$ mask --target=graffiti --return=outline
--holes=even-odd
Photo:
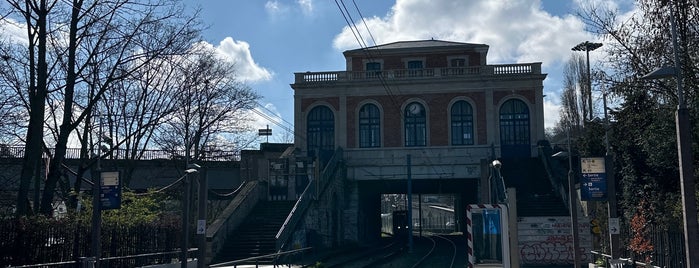
[[[572,240],[568,242],[538,242],[528,243],[522,246],[520,250],[520,255],[523,263],[532,264],[559,264],[563,262],[566,263],[573,263],[574,259],[573,250],[573,245]],[[589,255],[585,254],[581,254],[581,261],[587,261]],[[579,252],[586,252],[587,248],[581,247]]]
[[[519,231],[520,233],[518,247],[522,264],[533,265],[559,265],[572,264],[575,258],[574,254],[573,237],[571,233],[572,226],[569,218],[559,217],[529,217],[520,220]],[[591,247],[589,231],[589,223],[581,223],[577,224],[580,231],[579,243],[580,257],[582,263],[591,260],[591,255],[587,254]]]

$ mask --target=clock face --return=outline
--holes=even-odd
[[[416,115],[420,113],[421,112],[421,108],[419,104],[415,103],[412,103],[408,108],[408,110],[411,114]]]

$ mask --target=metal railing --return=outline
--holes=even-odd
[[[612,256],[608,254],[603,253],[596,251],[590,251],[591,254],[605,258],[605,263],[609,263],[611,268],[620,268],[624,267],[624,264],[629,264],[633,266],[631,267],[643,266],[641,267],[654,268],[663,268],[665,267],[657,266],[638,261],[631,258],[626,258],[612,259]]]
[[[492,65],[461,67],[430,68],[414,69],[395,69],[383,70],[361,71],[336,71],[295,73],[295,84],[316,83],[326,83],[352,81],[367,81],[383,79],[388,80],[417,79],[425,79],[451,77],[478,76],[493,76],[512,75],[541,74],[541,63],[527,63],[523,64],[514,64]]]
[[[279,250],[283,248],[286,242],[293,233],[293,231],[298,223],[303,217],[310,204],[311,200],[318,198],[320,194],[324,191],[332,177],[335,173],[343,154],[343,149],[339,146],[325,167],[318,178],[313,178],[307,185],[281,227],[275,237],[276,241],[276,246]]]
[[[136,159],[141,160],[172,159],[184,159],[186,152],[185,150],[168,150],[146,149],[138,152]],[[240,151],[211,150],[209,151],[204,151],[200,159],[210,161],[236,161],[240,160]],[[0,158],[23,158],[25,153],[25,146],[18,146],[0,145]],[[116,148],[111,152],[105,155],[106,158],[113,159],[135,159],[130,156],[133,152],[132,150]],[[67,148],[65,158],[68,159],[81,159],[81,148]],[[42,157],[46,158],[54,154],[56,148],[48,148],[49,152],[44,152]]]
[[[311,247],[303,248],[275,253],[271,254],[254,257],[237,260],[221,263],[213,264],[208,267],[223,267],[230,266],[237,267],[237,265],[248,265],[253,263],[257,266],[262,260],[274,259],[274,267],[279,266],[277,262],[280,257],[286,257],[295,255],[312,249]],[[291,267],[291,263],[288,263],[288,267]]]

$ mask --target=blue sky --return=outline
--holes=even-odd
[[[598,1],[580,0],[413,0],[343,0],[353,19],[359,23],[359,15],[354,5],[356,3],[377,43],[381,44],[403,40],[436,39],[460,42],[483,43],[490,45],[488,64],[543,62],[543,72],[549,74],[544,83],[546,127],[552,127],[558,119],[563,64],[570,58],[572,47],[585,40],[605,42],[586,32],[581,20],[575,15],[581,4],[607,5],[627,11],[634,8],[631,0]],[[205,0],[201,1],[187,0],[188,6],[201,8],[204,23],[208,26],[204,33],[204,39],[229,57],[245,70],[241,76],[263,96],[260,111],[281,118],[276,124],[259,116],[255,127],[270,125],[274,134],[269,140],[275,142],[289,141],[280,124],[289,128],[293,122],[293,91],[290,87],[294,72],[344,70],[345,64],[341,51],[359,48],[359,44],[351,33],[337,5],[341,1],[319,0],[259,0],[251,1]],[[595,61],[600,53],[591,53],[591,62]]]
[[[342,51],[361,47],[350,31],[338,5],[344,4],[362,32],[363,37],[368,38],[367,28],[378,44],[409,40],[436,39],[449,41],[486,44],[490,46],[487,63],[495,64],[542,62],[542,71],[548,75],[544,82],[545,126],[550,127],[557,123],[562,83],[562,67],[572,54],[571,48],[582,41],[607,42],[585,31],[585,24],[575,15],[582,5],[601,5],[620,10],[624,19],[635,10],[632,0],[249,0],[183,0],[190,10],[201,9],[201,18],[206,28],[203,33],[204,41],[218,50],[220,54],[235,63],[239,79],[243,80],[262,96],[256,112],[249,115],[256,119],[254,128],[264,128],[267,124],[274,130],[270,142],[290,142],[294,134],[285,131],[293,129],[293,91],[289,85],[294,82],[294,72],[318,71],[340,71],[346,69]],[[16,25],[4,25],[3,30],[22,39],[22,30]],[[592,65],[598,63],[605,54],[598,50],[590,54]],[[367,27],[362,23],[355,3],[365,20]],[[368,45],[375,45],[371,40],[365,40]]]

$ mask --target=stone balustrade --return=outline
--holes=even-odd
[[[374,71],[340,71],[295,73],[295,84],[308,84],[329,83],[353,81],[367,81],[383,79],[388,80],[429,79],[439,79],[451,77],[478,76],[492,76],[515,75],[541,74],[541,63],[525,63],[523,64],[515,64],[493,65],[463,67],[455,68],[451,67],[445,68],[401,69],[397,69]]]

